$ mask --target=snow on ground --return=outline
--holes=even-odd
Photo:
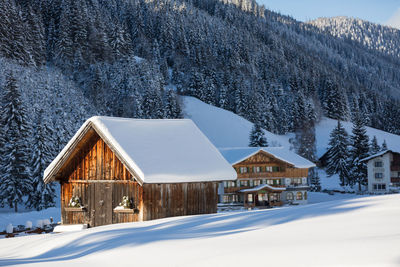
[[[202,266],[343,266],[399,266],[400,262],[400,208],[400,195],[385,195],[383,196],[361,197],[331,201],[308,205],[260,210],[169,218],[145,222],[111,225],[70,233],[40,235],[0,240],[0,266],[18,265],[23,266],[71,266],[78,264],[85,266],[133,266]]]
[[[235,114],[229,111],[209,105],[193,97],[183,97],[185,117],[192,119],[195,123],[197,125],[216,147],[247,147],[249,143],[249,135],[253,125],[252,123],[242,117]],[[288,137],[286,136],[280,136],[264,130],[266,136],[270,146],[284,146],[289,148]]]

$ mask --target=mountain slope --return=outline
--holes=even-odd
[[[359,19],[347,17],[334,17],[330,18],[319,18],[308,23],[333,36],[338,37],[350,42],[358,44],[372,50],[378,51],[385,55],[395,57],[396,59],[400,59],[400,30],[386,26],[369,22]]]
[[[183,97],[184,109],[184,113],[185,117],[192,119],[196,124],[216,147],[239,147],[248,146],[250,132],[253,124],[244,118],[233,113],[213,106],[205,103],[193,97]],[[326,152],[328,146],[330,133],[336,125],[337,121],[327,118],[323,118],[317,124],[315,128],[316,132],[316,140],[317,156],[320,157]],[[386,140],[388,148],[396,151],[400,151],[400,136],[389,133],[370,127],[366,127],[370,141],[375,135],[380,145]],[[294,137],[294,134],[281,135],[277,135],[265,130],[264,131],[270,146],[278,146],[291,147],[289,140]],[[349,122],[342,122],[343,126],[350,135],[353,125]]]

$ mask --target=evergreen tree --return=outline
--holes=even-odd
[[[53,131],[50,127],[49,122],[43,117],[43,110],[40,110],[36,122],[36,127],[34,127],[33,150],[31,169],[31,177],[33,190],[29,194],[27,202],[27,207],[39,210],[55,206],[55,202],[56,194],[54,186],[52,183],[46,184],[43,181],[43,176],[45,168],[49,165],[53,157],[52,153],[54,149],[53,145],[55,141],[51,139],[53,135]]]
[[[371,141],[370,148],[370,154],[372,155],[377,154],[380,150],[381,152],[381,148],[378,143],[376,136],[375,135]]]
[[[349,168],[348,161],[350,153],[349,152],[349,139],[348,134],[342,125],[338,119],[337,125],[330,134],[330,139],[328,149],[328,155],[326,172],[330,177],[334,174],[338,174],[339,176],[341,186],[347,185],[349,182]]]
[[[259,123],[255,123],[250,134],[250,138],[249,145],[251,147],[267,147],[268,145],[267,138],[266,140],[265,134],[261,127]]]
[[[357,183],[359,191],[363,190],[362,189],[362,185],[365,185],[367,182],[367,170],[366,163],[360,160],[369,156],[369,139],[366,133],[366,129],[363,121],[360,114],[357,114],[353,122],[352,134],[351,138],[350,161],[351,168],[350,169],[350,184],[353,185]]]
[[[308,177],[310,182],[311,188],[311,190],[315,192],[319,192],[321,189],[320,178],[318,174],[318,172],[316,168],[310,168],[309,170]]]
[[[15,212],[18,212],[18,204],[22,203],[24,194],[25,195],[33,189],[28,175],[29,171],[27,166],[29,151],[27,147],[28,125],[25,108],[22,104],[21,95],[18,89],[16,81],[12,73],[8,73],[6,77],[6,83],[4,87],[4,93],[2,97],[2,107],[0,111],[0,122],[5,134],[4,140],[5,142],[1,154],[2,161],[0,183],[0,206],[7,205],[14,208]]]
[[[386,141],[385,139],[382,145],[381,151],[385,151],[389,149],[388,148]]]

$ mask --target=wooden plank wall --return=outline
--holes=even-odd
[[[85,144],[81,144],[78,149],[74,154],[74,155],[60,170],[57,176],[57,180],[131,180],[132,176],[115,154],[111,150],[107,144],[103,141],[97,133],[93,131],[90,136],[85,140]]]
[[[142,188],[138,183],[133,181],[106,183],[98,183],[94,182],[79,182],[63,183],[61,189],[61,197],[62,201],[61,206],[62,224],[87,224],[90,226],[97,226],[111,223],[119,223],[140,221],[138,213],[117,213],[112,210],[122,201],[123,196],[127,196],[132,199],[136,208],[142,208]],[[85,206],[85,210],[81,211],[66,211],[64,207],[68,207],[68,203],[72,196],[76,196],[80,198],[82,206]],[[104,200],[104,205],[100,206],[99,201]],[[112,187],[109,189],[105,188],[105,186]],[[111,194],[107,191],[111,190]]]
[[[168,217],[199,214],[215,213],[217,211],[218,193],[217,195],[218,183],[216,182],[206,182],[202,183],[190,183],[168,184],[145,184],[143,187],[143,203],[144,207],[143,214],[143,220],[150,220]]]

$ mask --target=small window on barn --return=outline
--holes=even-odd
[[[240,173],[247,173],[248,171],[247,167],[240,167]]]
[[[257,166],[253,167],[253,172],[256,173],[260,173],[261,171],[261,167]]]
[[[264,167],[266,168],[266,172],[272,172],[272,168],[273,167],[269,166]]]
[[[273,166],[272,168],[272,172],[279,172],[280,170],[281,169],[277,166]]]
[[[287,200],[293,200],[294,198],[294,196],[292,192],[289,192],[289,194],[288,192],[286,196]]]

